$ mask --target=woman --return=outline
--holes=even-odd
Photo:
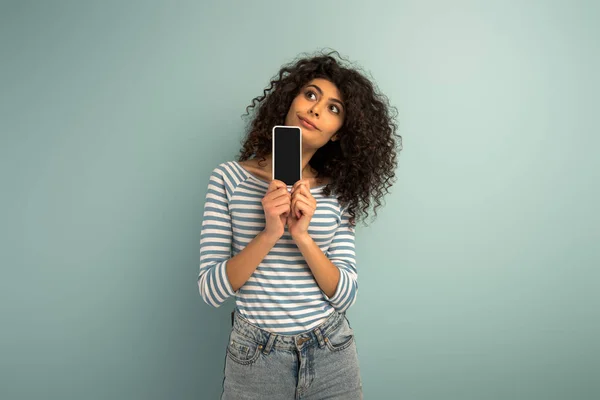
[[[222,399],[362,399],[362,385],[354,336],[345,312],[355,302],[358,288],[354,246],[356,219],[367,216],[370,205],[376,209],[395,178],[397,142],[397,128],[386,97],[376,92],[373,84],[356,69],[344,66],[333,57],[333,53],[303,58],[281,68],[261,97],[256,97],[248,108],[255,111],[238,159],[220,164],[211,173],[204,210],[201,238],[199,290],[206,303],[217,308],[233,295],[236,299],[226,357]],[[276,125],[300,126],[302,130],[302,179],[291,186],[271,178],[272,127]]]

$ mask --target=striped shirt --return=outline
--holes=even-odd
[[[354,245],[355,235],[354,227],[350,223],[347,208],[342,208],[335,195],[324,196],[322,192],[323,186],[309,189],[318,204],[310,223],[308,233],[323,252],[340,271],[340,278],[335,292],[330,299],[319,287],[310,269],[286,228],[284,234],[261,262],[248,280],[239,290],[234,292],[226,274],[227,261],[240,252],[265,226],[265,217],[261,201],[267,191],[269,183],[252,175],[235,160],[220,164],[212,171],[205,200],[200,242],[200,270],[198,278],[199,291],[205,303],[218,308],[230,297],[235,296],[236,307],[244,318],[263,329],[277,334],[296,335],[313,329],[325,320],[334,310],[345,311],[355,302],[358,287]]]

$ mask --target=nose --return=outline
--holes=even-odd
[[[315,116],[319,117],[318,116],[319,114],[312,109],[311,110],[310,108],[309,113],[313,114],[314,112]]]

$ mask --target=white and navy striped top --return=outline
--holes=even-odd
[[[229,161],[221,164],[214,169],[210,177],[204,208],[200,242],[200,270],[198,278],[199,291],[204,301],[214,307],[220,307],[231,295],[236,297],[236,307],[244,317],[257,326],[276,334],[295,335],[311,330],[324,321],[334,310],[345,311],[355,302],[358,287],[354,245],[355,235],[354,227],[349,224],[349,214],[343,209],[335,196],[324,196],[322,192],[323,186],[309,189],[317,202],[317,207],[309,226],[309,234],[320,248],[340,271],[340,278],[335,294],[330,298],[320,289],[310,269],[286,228],[285,233],[258,266],[246,283],[235,293],[226,275],[226,264],[229,259],[239,253],[265,226],[264,212],[261,201],[267,191],[269,183],[252,175],[236,161]]]

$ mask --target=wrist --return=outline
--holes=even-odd
[[[308,232],[303,232],[305,233],[295,234],[297,235],[292,235],[292,238],[297,245],[305,244],[310,242],[312,239]]]
[[[282,235],[275,234],[266,230],[264,230],[259,233],[260,237],[261,236],[266,240],[273,243],[273,244],[277,242],[281,237]]]

